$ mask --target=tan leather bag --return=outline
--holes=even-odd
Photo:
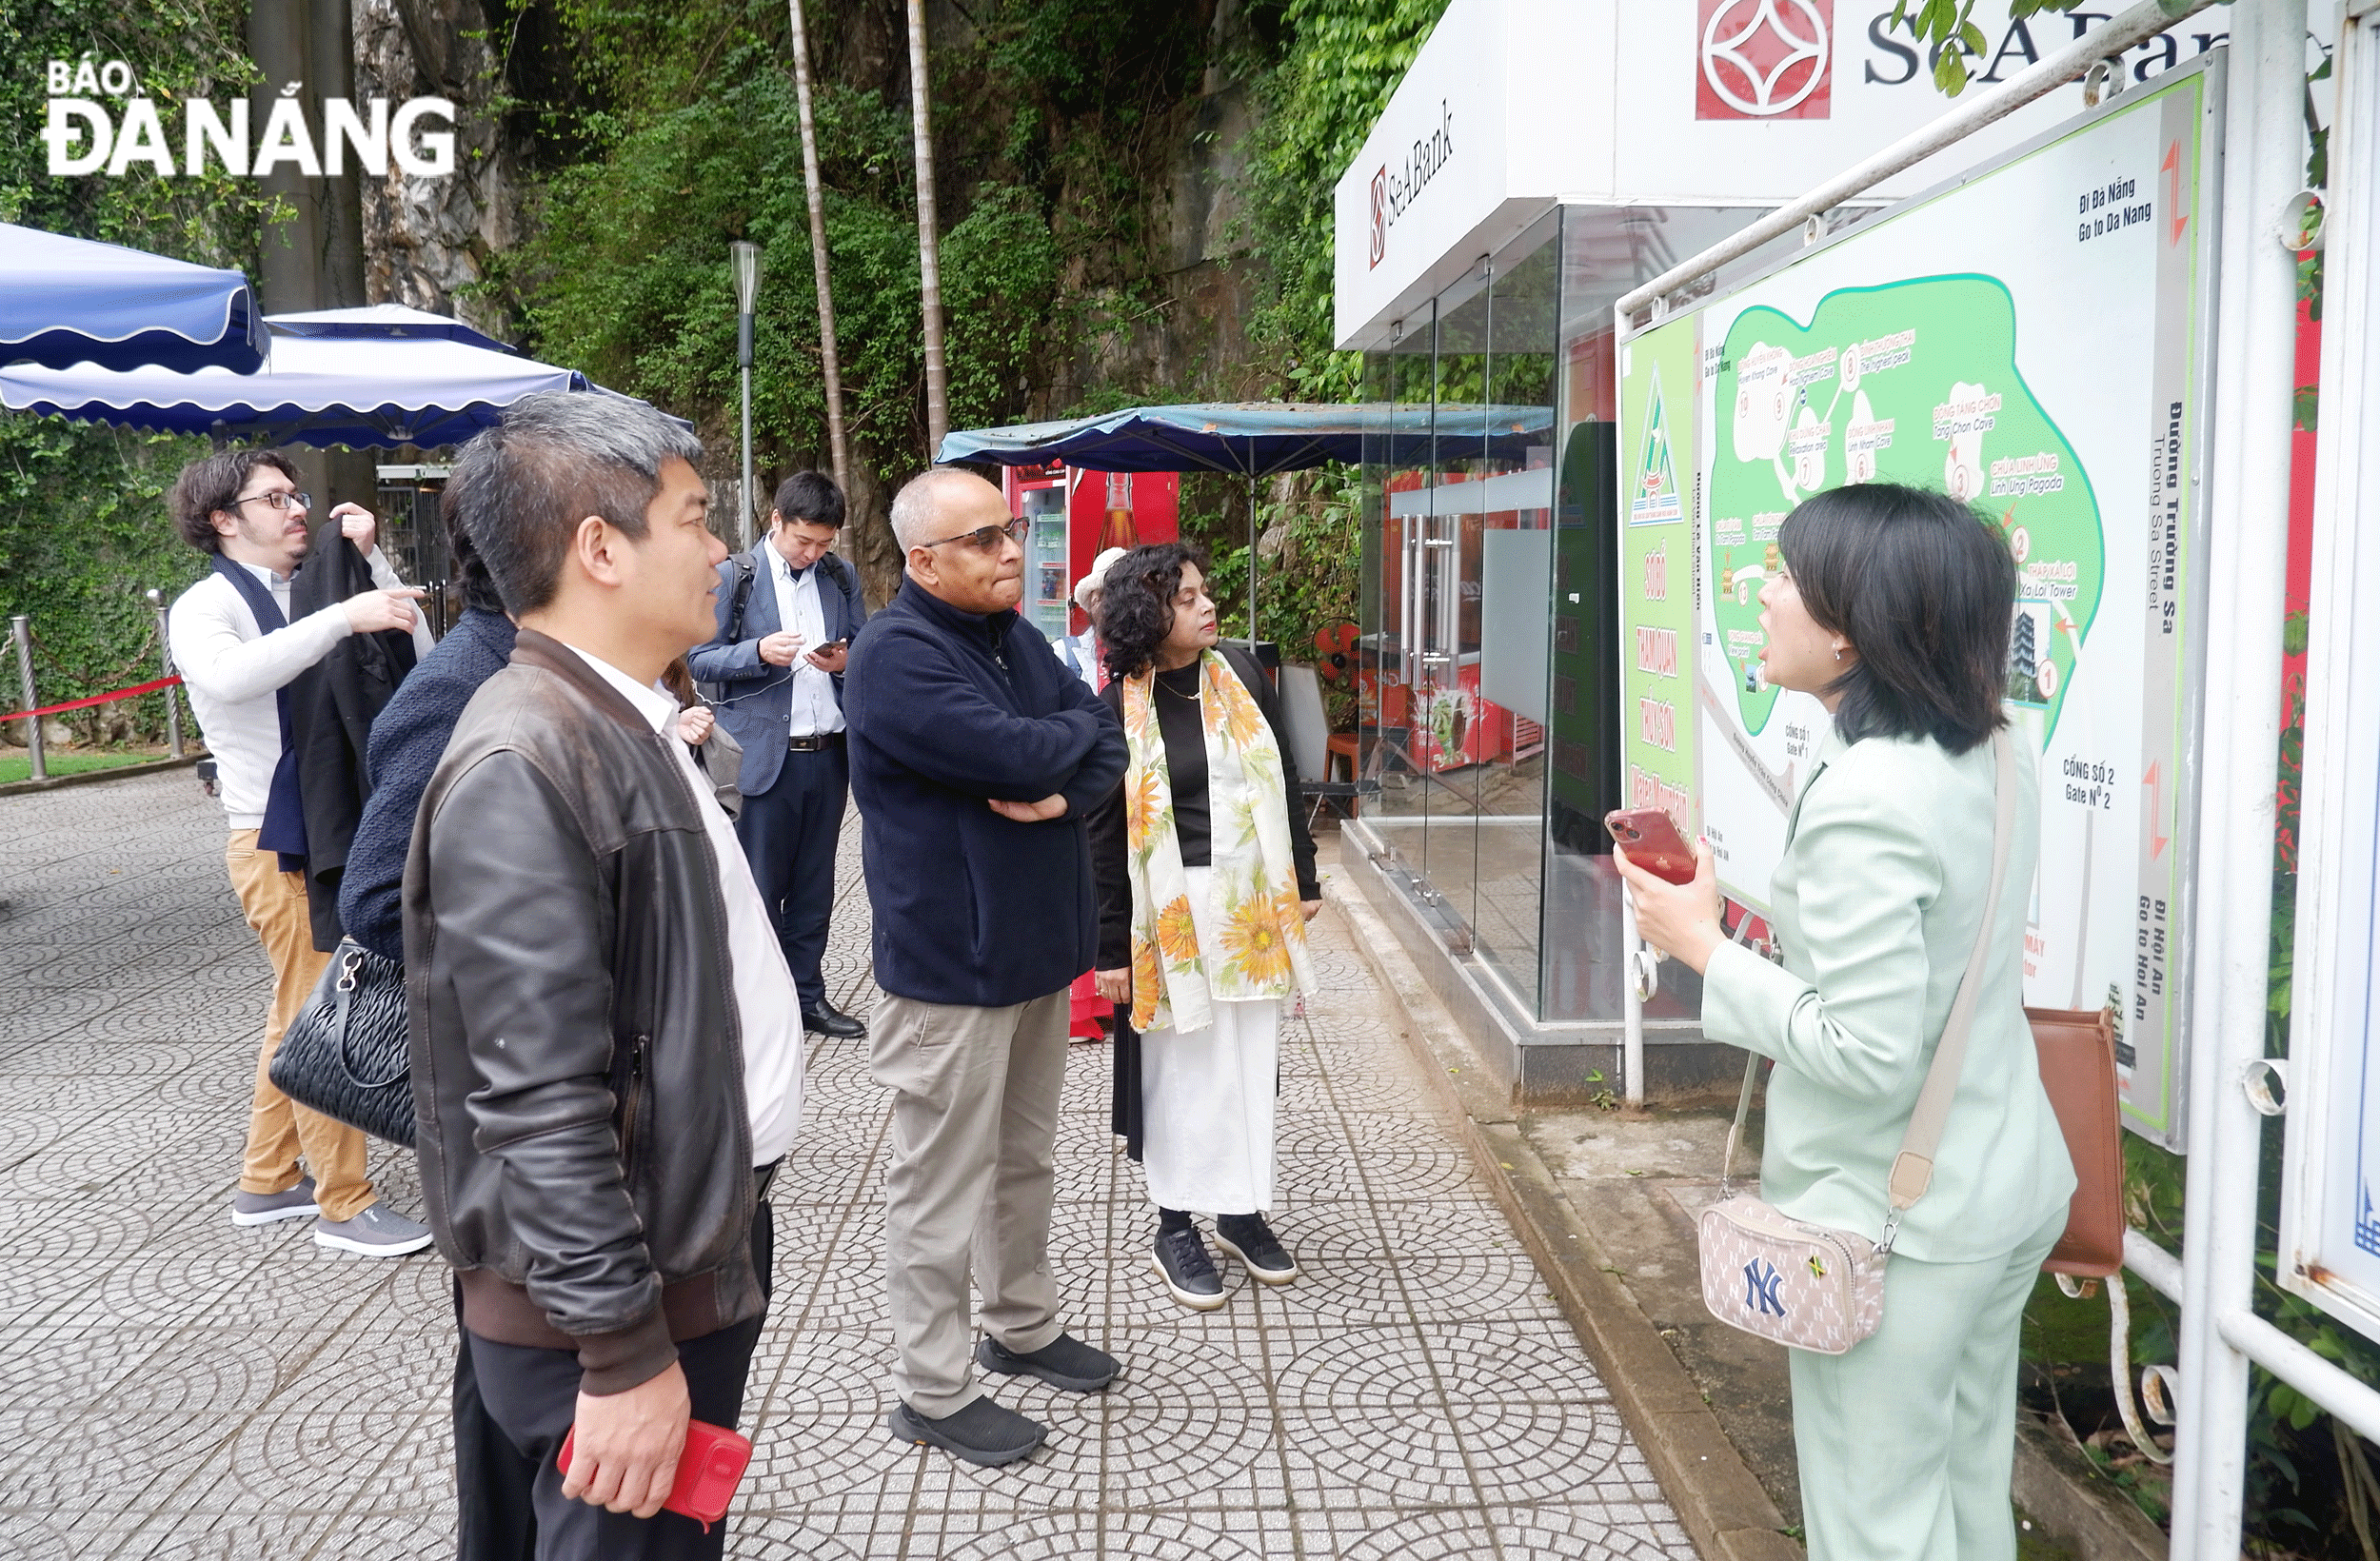
[[[2042,1081],[2060,1124],[2077,1179],[2066,1230],[2043,1266],[2044,1272],[2099,1278],[2113,1274],[2123,1264],[2123,1165],[2111,1012],[2027,1008],[2026,1012],[2034,1038]]]

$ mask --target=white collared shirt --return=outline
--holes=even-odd
[[[787,1153],[797,1137],[803,1103],[803,1037],[798,998],[779,941],[732,824],[675,728],[681,711],[676,697],[655,686],[642,684],[601,659],[572,646],[588,666],[622,694],[667,742],[694,797],[716,862],[727,921],[731,982],[739,1013],[754,1166],[765,1166]]]
[[[800,635],[803,643],[791,668],[789,738],[814,737],[843,731],[845,725],[830,675],[808,662],[806,653],[819,648],[826,640],[825,619],[820,593],[820,563],[814,563],[798,581],[793,578],[791,567],[773,542],[763,542],[762,548],[769,561],[781,629]]]

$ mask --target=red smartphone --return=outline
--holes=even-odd
[[[684,1449],[671,1491],[663,1507],[701,1522],[706,1533],[710,1524],[723,1521],[753,1451],[752,1442],[735,1432],[699,1421],[689,1420]],[[559,1450],[558,1468],[566,1474],[572,1460],[575,1427]]]
[[[1670,816],[1659,808],[1616,810],[1606,815],[1605,825],[1616,843],[1626,851],[1628,861],[1676,885],[1690,883],[1696,874],[1696,860],[1694,850],[1681,837]]]

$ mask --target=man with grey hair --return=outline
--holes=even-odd
[[[972,1359],[990,1373],[1031,1376],[1066,1392],[1098,1392],[1116,1376],[1119,1362],[1064,1333],[1046,1251],[1054,1187],[1054,1136],[1066,1056],[1069,983],[1093,965],[1097,929],[1085,817],[1123,777],[1126,748],[1117,716],[1060,663],[1040,633],[1015,610],[1021,593],[1021,529],[997,487],[960,470],[935,469],[910,482],[893,503],[893,524],[907,555],[903,586],[855,641],[844,701],[853,793],[860,806],[880,1001],[871,1018],[872,1074],[896,1094],[885,1191],[889,1308],[896,1345],[892,1433],[986,1466],[1026,1457],[1044,1438],[1041,1425],[982,1395],[970,1369],[969,1284],[981,1292],[985,1335]]]
[[[528,1512],[539,1559],[720,1557],[725,1531],[664,1511],[692,1419],[733,1429],[766,1302],[771,1239],[765,1187],[799,1127],[802,1029],[785,960],[730,823],[676,732],[677,701],[655,685],[669,662],[710,636],[721,543],[707,529],[699,442],[648,406],[555,392],[526,399],[464,450],[453,478],[467,499],[469,536],[520,627],[510,662],[473,695],[424,795],[405,876],[403,917],[419,1156],[429,1224],[457,1278],[466,1355],[486,1415],[519,1459],[483,1459],[466,1498]]]

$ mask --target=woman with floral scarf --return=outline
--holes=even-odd
[[[1123,784],[1089,820],[1101,905],[1100,994],[1131,1011],[1117,1026],[1114,1124],[1140,1161],[1160,1218],[1148,1263],[1180,1303],[1202,1312],[1223,1304],[1223,1286],[1191,1213],[1214,1215],[1217,1243],[1261,1283],[1289,1284],[1299,1272],[1263,1217],[1274,1200],[1279,1017],[1292,991],[1311,991],[1304,927],[1320,907],[1312,839],[1273,685],[1240,646],[1220,646],[1202,551],[1181,543],[1140,546],[1106,573],[1099,626],[1110,681],[1102,696],[1121,713],[1130,758]]]

